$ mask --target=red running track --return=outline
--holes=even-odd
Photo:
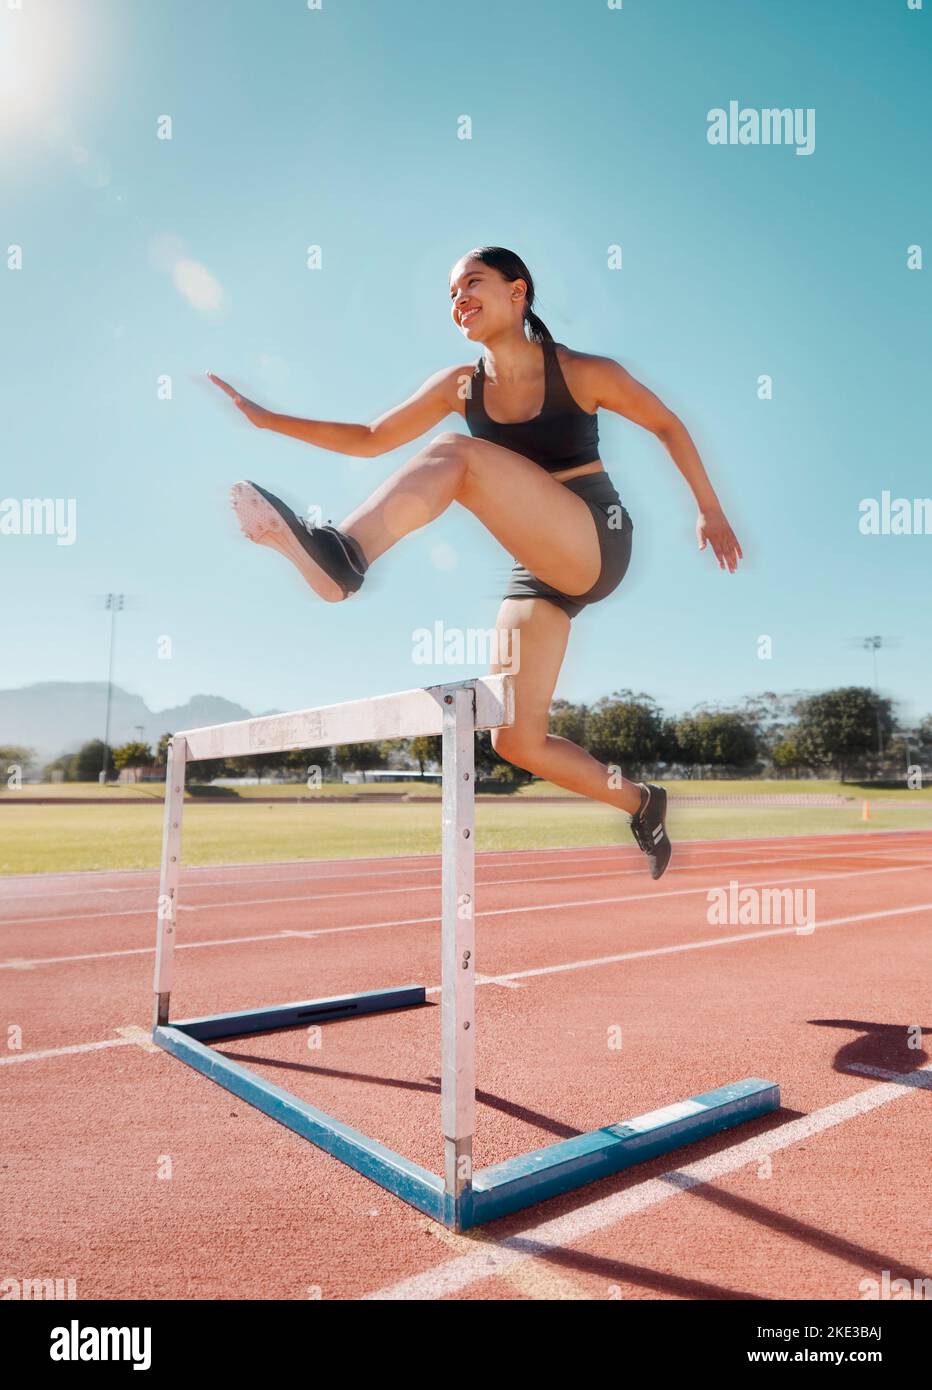
[[[753,1074],[781,1083],[781,1112],[461,1236],[448,1232],[149,1043],[156,873],[62,874],[0,881],[2,1204],[0,1279],[73,1278],[78,1298],[864,1299],[884,1279],[931,1279],[928,1151],[932,1134],[929,979],[932,938],[932,831],[692,842],[679,848],[668,875],[652,885],[636,849],[604,847],[477,855],[477,1165],[487,1164]],[[432,1007],[326,1025],[315,1051],[303,1029],[222,1043],[223,1052],[439,1173],[439,859],[427,857],[191,868],[183,873],[173,1016],[180,1017],[408,983],[427,983]],[[816,928],[709,920],[709,891],[739,886],[813,891]]]

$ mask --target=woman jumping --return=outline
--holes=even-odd
[[[402,537],[434,520],[455,500],[475,515],[516,561],[495,625],[502,634],[518,632],[520,641],[496,649],[521,653],[515,680],[515,723],[492,731],[492,745],[501,757],[541,778],[628,812],[634,837],[656,880],[666,869],[672,849],[665,830],[666,793],[661,787],[620,778],[580,746],[547,732],[550,708],[573,617],[617,589],[629,566],[633,524],[599,458],[597,412],[600,407],[623,416],[658,436],[692,491],[699,510],[696,528],[700,550],[710,544],[720,567],[734,573],[742,553],[686,427],[660,400],[611,358],[579,353],[557,343],[533,309],[535,291],[531,273],[516,254],[498,246],[470,251],[452,268],[449,287],[453,322],[467,340],[485,349],[478,362],[444,369],[431,376],[411,398],[367,425],[306,420],[267,411],[212,374],[208,374],[253,424],[347,456],[375,457],[413,441],[453,412],[464,416],[469,433],[441,432],[384,482],[337,527],[311,525],[275,496],[252,482],[235,483],[230,498],[245,536],[286,556],[322,600],[337,602],[358,591],[370,566]]]

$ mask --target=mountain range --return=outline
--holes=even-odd
[[[0,746],[17,745],[33,749],[38,768],[66,753],[75,752],[84,742],[105,737],[107,682],[42,682],[19,688],[0,690]],[[162,734],[253,717],[251,711],[218,695],[197,694],[183,705],[152,711],[141,697],[114,685],[112,692],[110,742],[112,747],[140,739],[154,750]]]

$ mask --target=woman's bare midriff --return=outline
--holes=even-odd
[[[604,466],[600,460],[596,460],[591,463],[567,470],[563,470],[551,473],[551,475],[555,480],[563,482],[573,478],[601,471],[605,471]]]

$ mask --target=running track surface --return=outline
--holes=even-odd
[[[75,1278],[77,1298],[472,1299],[862,1299],[881,1278],[932,1278],[930,1234],[932,831],[687,843],[655,886],[635,849],[602,847],[477,855],[478,1167],[750,1075],[782,1085],[782,1111],[464,1235],[452,1234],[150,1044],[156,874],[148,871],[12,877],[0,881],[2,1208],[0,1279]],[[191,868],[182,874],[174,1018],[410,983],[429,985],[428,1007],[326,1025],[315,1051],[302,1029],[218,1043],[223,1052],[439,1173],[439,859],[423,857]],[[729,885],[814,890],[816,928],[710,923],[708,891]]]

